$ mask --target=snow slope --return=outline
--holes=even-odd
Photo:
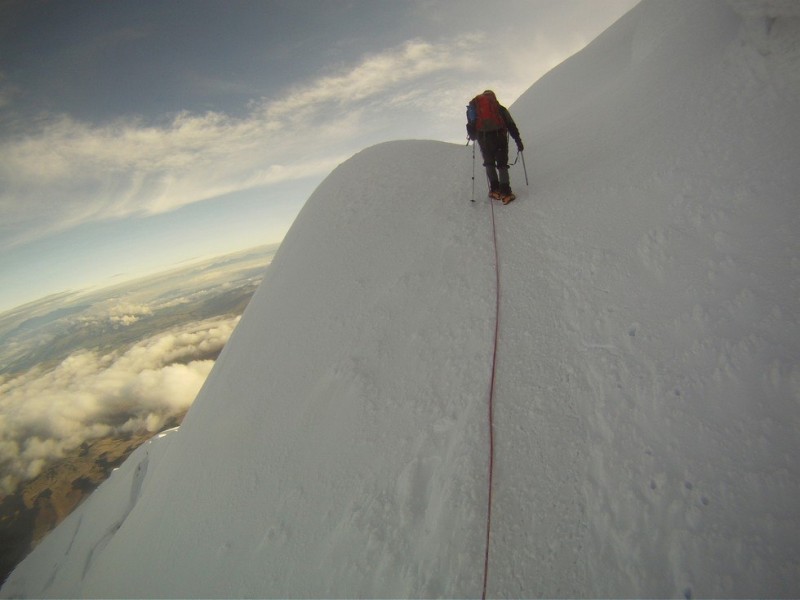
[[[800,21],[792,2],[650,1],[638,5],[592,44],[539,81],[510,108],[523,134],[531,186],[525,189],[519,166],[511,170],[518,201],[496,210],[501,290],[495,409],[494,503],[488,579],[489,596],[789,597],[800,591],[800,466],[800,242]],[[471,149],[436,142],[403,140],[366,149],[336,169],[308,200],[180,430],[142,447],[14,571],[2,590],[3,596],[208,597],[475,597],[481,594],[488,490],[488,401],[495,314],[495,281],[490,208],[485,199],[471,204]]]

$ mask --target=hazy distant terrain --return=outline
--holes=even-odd
[[[61,294],[0,314],[0,547],[0,576],[4,577],[25,554],[110,474],[135,448],[158,431],[179,424],[260,281],[277,246],[265,246],[207,261],[110,288]]]
[[[226,314],[240,314],[258,283],[276,247],[266,246],[164,273],[118,286],[90,292],[69,292],[16,308],[0,315],[0,376],[6,377],[26,371],[37,365],[50,364],[62,360],[77,350],[89,347],[106,350],[137,341],[174,326]]]

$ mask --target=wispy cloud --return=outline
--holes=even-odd
[[[462,72],[475,68],[474,50],[481,38],[464,36],[444,43],[435,44],[420,40],[411,40],[397,48],[366,57],[360,64],[345,72],[321,78],[307,85],[294,89],[283,99],[267,103],[265,112],[269,120],[280,122],[295,115],[306,116],[310,112],[316,115],[321,108],[333,103],[340,107],[347,103],[360,102],[385,96],[389,92],[404,94],[412,82],[438,72]],[[427,89],[429,93],[440,90]]]
[[[415,127],[435,122],[437,116],[429,97],[451,89],[462,73],[474,68],[475,40],[464,37],[435,44],[416,39],[382,52],[365,56],[359,63],[292,88],[280,96],[253,100],[246,116],[237,118],[219,112],[181,113],[160,124],[131,119],[100,125],[87,124],[63,114],[40,118],[34,129],[23,135],[12,135],[0,142],[0,211],[4,216],[0,229],[0,246],[9,247],[90,221],[156,214],[237,191],[313,176],[322,176],[366,143],[377,141],[391,119],[386,111],[417,110]]]

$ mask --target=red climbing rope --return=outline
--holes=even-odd
[[[489,457],[487,518],[482,599],[486,600],[489,566],[489,560],[492,514],[493,486],[494,458],[494,421],[493,416],[495,383],[497,359],[499,324],[500,294],[500,283],[496,228],[493,202],[490,200],[496,281],[495,286],[496,295],[495,302],[495,325],[491,375],[488,398]]]

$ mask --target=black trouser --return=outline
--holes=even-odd
[[[509,181],[508,148],[508,135],[506,130],[499,130],[495,131],[482,132],[478,134],[478,140],[491,189],[495,190],[499,189],[501,185],[508,186],[510,191]]]

